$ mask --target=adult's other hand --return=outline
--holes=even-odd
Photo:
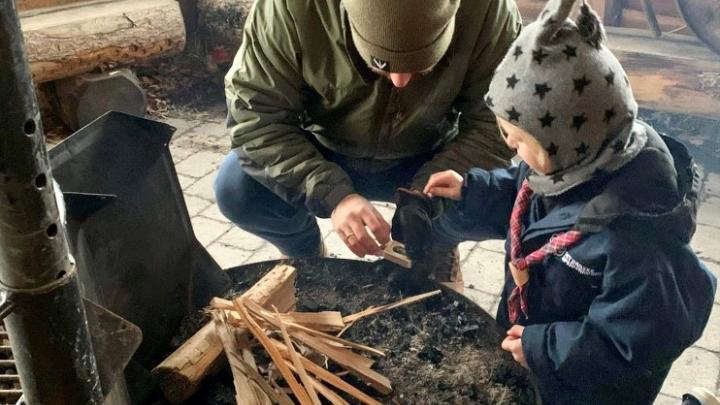
[[[362,258],[367,254],[376,255],[382,255],[381,246],[389,242],[390,236],[390,226],[370,202],[359,194],[350,194],[339,203],[331,215],[332,223],[335,231],[353,253]]]

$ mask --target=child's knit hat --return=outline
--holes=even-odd
[[[547,151],[553,166],[551,174],[530,173],[529,182],[534,192],[543,195],[557,195],[588,180],[599,171],[610,172],[615,171],[636,156],[648,138],[635,122],[637,107],[626,75],[619,62],[604,44],[604,30],[597,16],[584,1],[576,23],[567,18],[576,0],[550,0],[536,21],[524,28],[497,69],[485,97],[486,104],[495,114],[520,127],[536,138]]]

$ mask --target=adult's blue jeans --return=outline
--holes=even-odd
[[[231,152],[225,159],[220,168],[215,183],[215,194],[220,211],[230,220],[240,228],[272,243],[284,254],[291,257],[307,257],[319,255],[321,235],[315,217],[304,207],[290,204],[247,174],[242,168],[235,153]],[[362,195],[369,200],[393,202],[395,189],[408,186],[419,169],[431,156],[406,160],[389,170],[371,173],[354,170],[346,165],[342,159],[330,159],[341,166],[350,176],[357,193]],[[461,216],[452,207],[433,224],[434,237],[436,246],[443,248],[451,248],[473,236],[465,230]]]

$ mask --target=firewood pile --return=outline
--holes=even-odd
[[[370,356],[385,356],[380,350],[347,340],[340,337],[358,320],[395,308],[415,303],[440,293],[438,290],[404,299],[395,303],[370,308],[354,314],[344,315],[336,311],[310,312],[295,312],[295,289],[296,269],[287,265],[279,265],[266,274],[262,279],[241,296],[231,299],[213,298],[209,309],[212,320],[175,352],[153,370],[166,397],[172,403],[182,402],[195,392],[202,378],[215,368],[223,352],[228,361],[233,377],[237,403],[245,405],[287,404],[320,405],[320,397],[335,405],[348,404],[347,398],[353,398],[364,404],[381,404],[377,400],[341,378],[349,373],[382,395],[390,394],[393,388],[389,379],[372,369],[374,361]],[[252,348],[261,348],[271,360],[270,364],[257,365]],[[331,362],[341,372],[331,372],[327,367]]]

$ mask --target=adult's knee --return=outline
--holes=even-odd
[[[259,214],[258,209],[262,204],[258,197],[257,189],[262,186],[249,176],[242,168],[235,154],[231,152],[221,165],[214,183],[214,190],[217,203],[221,213],[233,222],[238,225],[250,224]]]

